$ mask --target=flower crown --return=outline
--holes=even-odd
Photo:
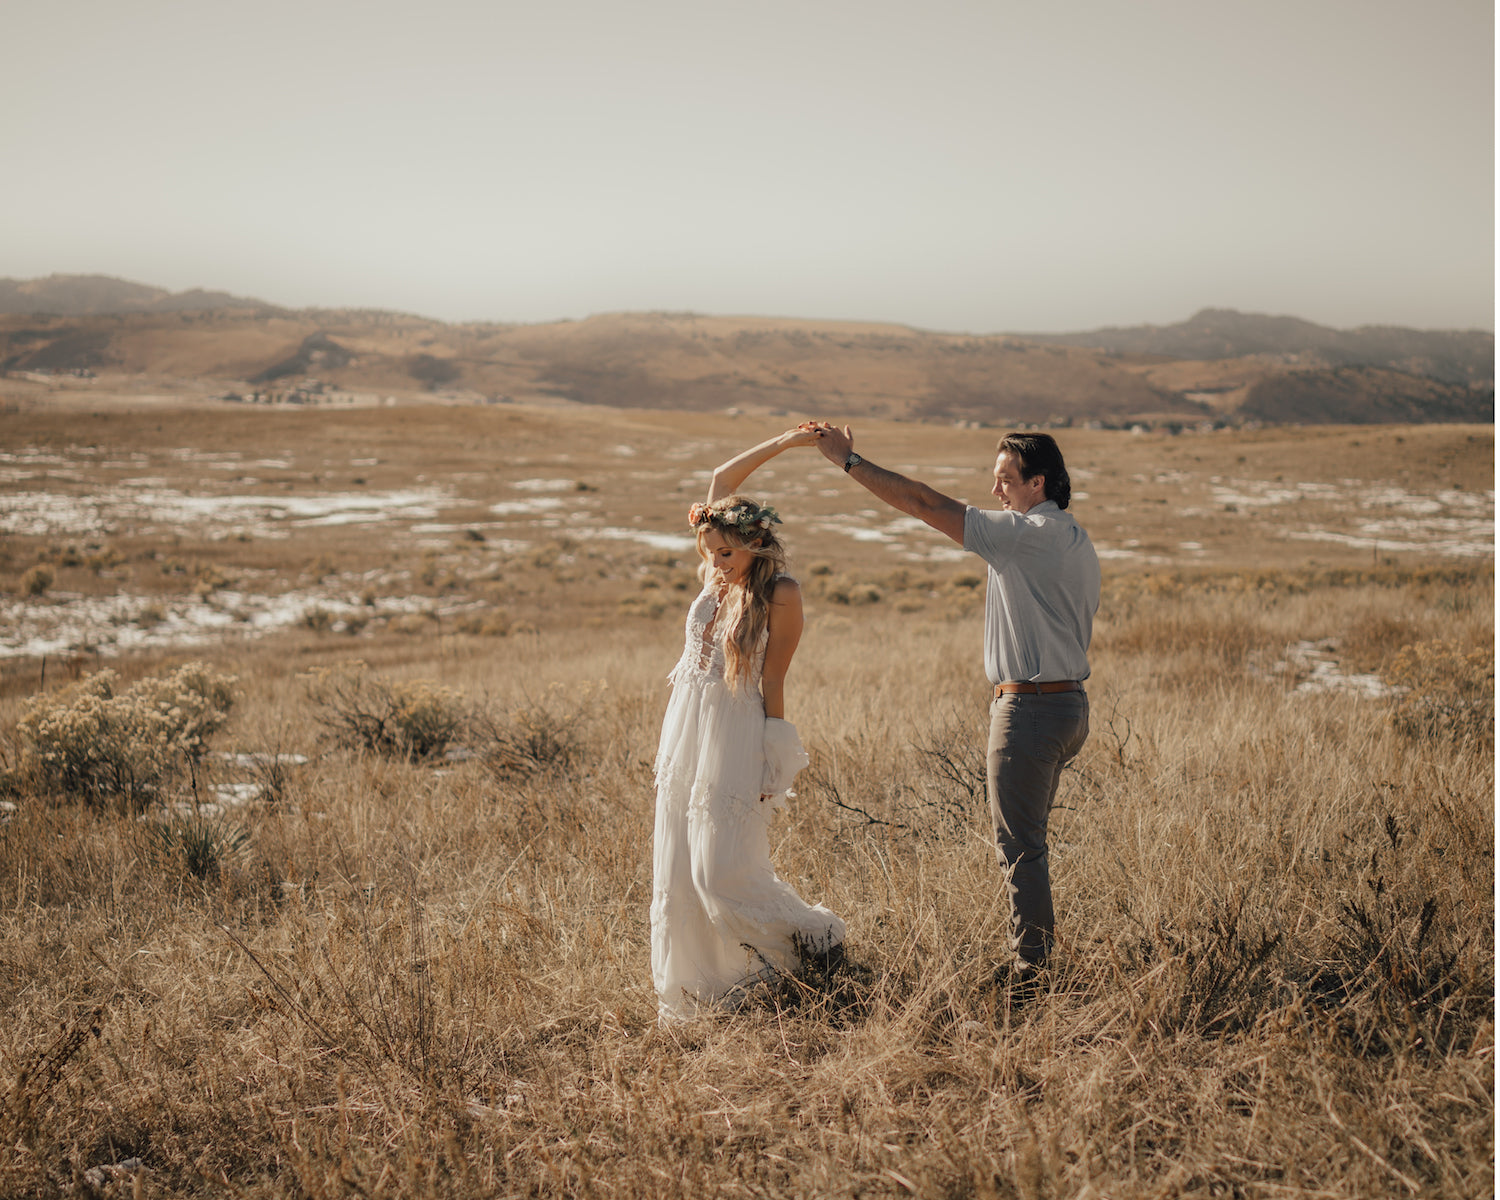
[[[689,511],[689,526],[695,529],[712,524],[722,528],[734,527],[745,537],[769,530],[772,524],[781,524],[781,518],[772,506],[760,506],[752,501],[744,501],[726,509],[716,510],[707,504],[699,503],[692,505]]]

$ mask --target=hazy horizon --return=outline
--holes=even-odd
[[[605,310],[574,316],[508,321],[485,318],[445,318],[403,307],[349,306],[314,304],[298,306],[281,303],[273,297],[244,295],[211,285],[196,284],[180,289],[163,289],[174,295],[196,292],[231,294],[237,300],[261,303],[287,312],[362,311],[385,313],[453,325],[477,324],[540,325],[615,316],[659,316],[751,321],[824,322],[836,324],[883,324],[937,334],[961,333],[976,336],[1000,335],[1050,337],[1081,333],[1152,326],[1157,328],[1185,324],[1203,310],[1234,312],[1251,318],[1307,320],[1302,314],[1287,312],[1254,312],[1209,304],[1173,320],[1069,329],[1037,330],[949,330],[903,322],[829,316],[812,317],[796,313],[743,313],[661,309]],[[65,273],[55,272],[27,279],[0,276],[0,281],[25,283],[52,278],[68,279],[107,278],[125,284],[161,288],[148,280],[126,279],[94,272]],[[1389,322],[1370,322],[1363,326],[1336,327],[1313,323],[1345,333],[1357,328],[1403,328],[1421,332],[1494,332],[1491,326],[1446,327],[1397,326]]]
[[[1204,307],[1291,316],[1338,328],[1372,325],[1494,330],[1494,9],[1479,1],[1201,5],[1174,0],[1124,7],[1095,2],[1044,10],[1008,3],[762,5],[748,12],[660,0],[631,10],[589,1],[532,6],[448,0],[418,12],[391,3],[298,5],[272,0],[252,13],[157,0],[122,7],[66,0],[10,15],[14,44],[27,48],[0,81],[0,98],[26,117],[0,129],[10,179],[0,195],[0,275],[101,274],[180,291],[200,286],[294,308],[374,307],[456,321],[541,322],[630,310],[882,322],[955,332],[1051,333],[1183,321]]]

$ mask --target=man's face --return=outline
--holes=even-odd
[[[995,482],[991,490],[992,494],[1002,499],[1003,508],[1023,513],[1045,500],[1045,475],[1039,474],[1023,480],[1020,459],[1009,451],[1003,451],[998,455],[993,473]]]

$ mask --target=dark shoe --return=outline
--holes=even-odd
[[[1050,989],[1050,974],[1045,965],[1031,963],[1018,959],[996,970],[993,981],[997,990],[1008,995],[1015,1002],[1024,1003],[1035,999]]]

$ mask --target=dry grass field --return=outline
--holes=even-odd
[[[1484,426],[1279,429],[1173,437],[1064,430],[1079,517],[1100,547],[1106,578],[1093,655],[1091,742],[1065,779],[1052,826],[1061,964],[1045,992],[1022,1001],[991,986],[1008,953],[1001,877],[984,831],[980,571],[928,532],[895,519],[816,456],[780,458],[751,482],[781,509],[809,615],[787,702],[814,759],[772,837],[781,874],[848,919],[850,968],[832,981],[791,979],[735,1014],[659,1029],[648,967],[652,753],[694,577],[683,515],[714,464],[775,428],[745,417],[517,406],[265,411],[159,402],[9,412],[0,439],[0,1195],[799,1197],[1491,1196],[1494,1187],[1493,428]],[[982,503],[995,431],[873,422],[856,428],[861,453]]]

